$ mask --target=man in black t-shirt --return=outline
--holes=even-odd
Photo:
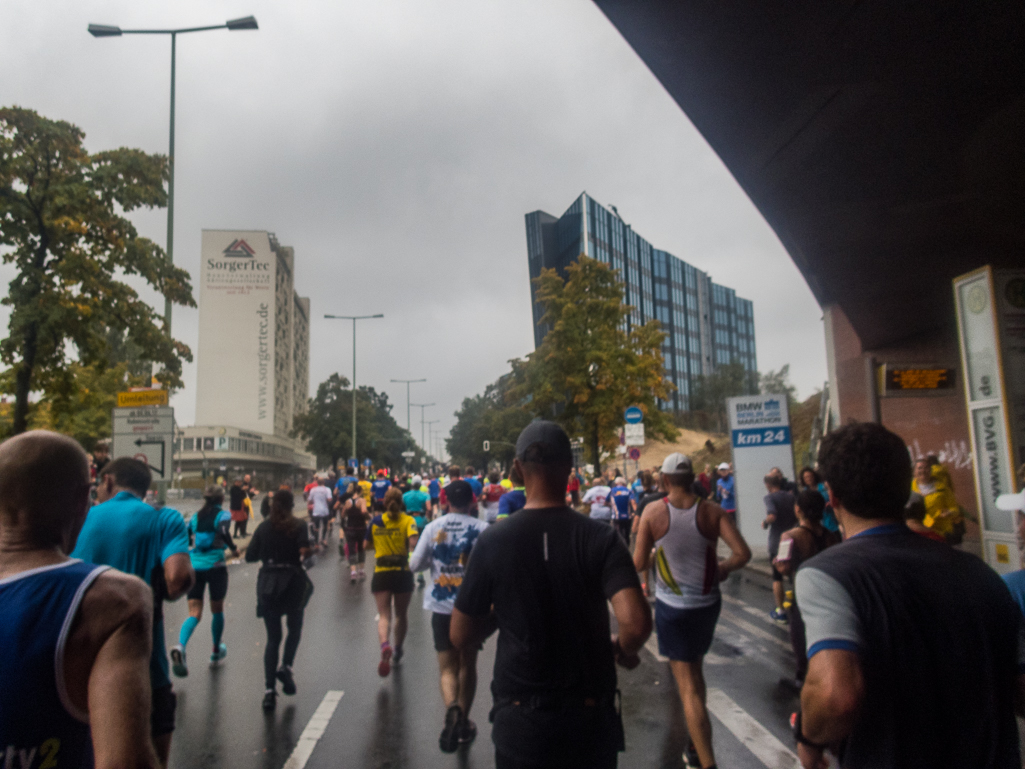
[[[768,552],[772,573],[772,586],[776,607],[770,614],[771,619],[780,622],[787,622],[788,618],[783,605],[785,594],[782,574],[778,571],[773,563],[777,555],[782,534],[797,525],[795,510],[795,497],[791,492],[782,489],[782,475],[772,472],[763,478],[767,493],[764,499],[766,517],[763,522],[763,528],[768,528]]]
[[[537,420],[526,427],[517,440],[515,466],[525,480],[527,503],[517,514],[490,527],[478,539],[468,563],[452,616],[450,639],[458,649],[478,644],[497,627],[499,634],[492,689],[494,699],[492,739],[496,747],[496,769],[575,769],[611,769],[617,765],[617,753],[626,747],[616,700],[616,663],[631,669],[640,663],[637,653],[651,632],[651,615],[629,553],[613,528],[577,513],[565,506],[565,490],[573,459],[569,438],[558,424]],[[610,635],[608,600],[618,623],[618,637]]]
[[[976,556],[914,534],[902,521],[911,481],[911,462],[903,439],[876,423],[843,426],[823,439],[818,459],[845,541],[807,560],[796,573],[796,599],[805,623],[809,666],[794,727],[801,763],[807,769],[825,767],[825,747],[836,750],[844,769],[1017,769],[1021,767],[1014,711],[1025,703],[1025,681],[1021,640],[1021,613],[1000,577]]]

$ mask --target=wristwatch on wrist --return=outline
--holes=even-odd
[[[826,750],[829,746],[825,744],[816,743],[808,739],[802,732],[802,714],[800,710],[791,715],[790,722],[792,734],[797,742],[812,748],[822,751]]]

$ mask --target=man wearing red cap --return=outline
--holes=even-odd
[[[371,484],[371,492],[373,499],[373,510],[378,511],[383,510],[383,501],[386,493],[391,486],[391,482],[387,479],[387,471],[380,468],[377,472],[377,477]]]

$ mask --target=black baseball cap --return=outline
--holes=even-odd
[[[516,443],[516,458],[523,462],[568,466],[572,467],[574,459],[569,437],[563,428],[554,422],[539,419],[530,423],[520,434]]]
[[[470,484],[466,481],[460,479],[451,482],[445,488],[446,497],[450,504],[458,508],[463,508],[472,504],[474,496],[473,489]]]

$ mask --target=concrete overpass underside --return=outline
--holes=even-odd
[[[866,360],[959,366],[952,278],[981,266],[1020,267],[1025,263],[1025,4],[1013,2],[826,0],[781,3],[746,0],[595,0],[724,162],[780,238],[826,313],[830,375],[839,419],[867,419],[872,415]],[[966,507],[975,508],[964,398],[961,384],[946,398],[882,399],[881,420],[903,435],[914,452],[940,452],[954,468],[959,495]]]

